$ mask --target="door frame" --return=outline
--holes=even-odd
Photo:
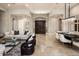
[[[36,27],[36,22],[40,22],[43,21],[45,26],[45,33],[41,33],[42,34],[46,34],[46,20],[35,20],[35,25]],[[40,34],[40,33],[36,33],[36,28],[35,31],[36,34]]]

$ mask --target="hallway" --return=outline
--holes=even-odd
[[[78,52],[79,49],[78,48],[74,48],[74,46],[72,49],[72,47],[62,43],[58,41],[56,41],[55,36],[46,34],[47,35],[39,34],[37,35],[36,36],[36,40],[37,40],[34,54],[32,55],[39,56],[75,56],[79,55],[79,50]]]

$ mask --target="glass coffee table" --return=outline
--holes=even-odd
[[[6,43],[3,45],[5,45],[5,49],[4,54],[5,55],[15,48],[17,45],[21,43],[20,40],[19,42],[17,38],[12,39],[14,38],[4,38],[6,39]]]

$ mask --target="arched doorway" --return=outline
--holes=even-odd
[[[36,18],[35,23],[35,33],[38,34],[45,34],[46,32],[46,22],[45,18],[41,17],[37,17],[39,18]]]

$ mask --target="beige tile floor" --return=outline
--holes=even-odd
[[[42,34],[38,34],[37,36],[36,34],[36,42],[35,53],[34,51],[33,56],[78,56],[79,54],[79,49],[78,48],[74,48],[69,45],[65,44],[62,43],[57,40],[56,40],[54,35],[50,35],[46,34],[47,35]]]

